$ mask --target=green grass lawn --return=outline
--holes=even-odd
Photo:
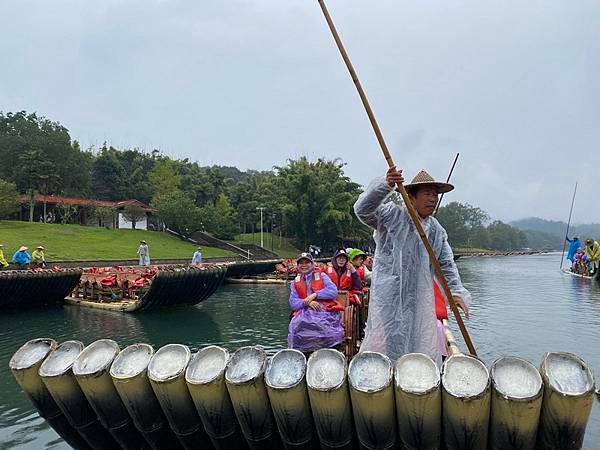
[[[137,259],[137,250],[140,240],[144,239],[148,243],[151,259],[191,258],[195,250],[196,246],[173,237],[165,233],[139,230],[111,229],[73,225],[65,225],[34,223],[15,221],[0,221],[0,243],[4,245],[4,254],[7,260],[11,259],[14,252],[22,245],[28,246],[31,253],[39,244],[46,248],[46,259],[50,261],[73,260],[96,260]],[[204,258],[227,256],[235,256],[230,252],[216,248],[202,247],[202,254]]]
[[[272,251],[282,258],[295,258],[301,251],[292,245],[288,239],[284,238],[281,239],[281,246],[279,236],[275,233],[272,237],[271,233],[263,232],[264,248],[271,251],[271,237],[273,238],[273,249]],[[260,232],[256,233],[251,233],[241,234],[237,236],[235,242],[240,243],[253,243],[256,245],[260,246]]]

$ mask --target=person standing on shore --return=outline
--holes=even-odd
[[[401,170],[391,167],[384,178],[375,179],[360,196],[354,206],[355,212],[360,221],[374,229],[376,248],[372,276],[368,319],[363,342],[359,351],[377,351],[385,354],[393,361],[407,353],[418,352],[427,354],[437,362],[441,362],[433,289],[433,271],[426,249],[422,243],[406,207],[385,201],[396,185],[404,182]],[[425,171],[421,171],[405,188],[418,214],[426,234],[442,269],[453,297],[459,307],[469,316],[467,307],[471,297],[468,291],[462,285],[445,230],[432,215],[438,202],[439,194],[449,192],[455,188],[450,184],[436,181]]]
[[[141,240],[140,243],[137,253],[139,257],[139,265],[142,266],[149,266],[150,264],[149,249],[147,244],[145,240]]]
[[[194,252],[192,260],[192,265],[198,265],[202,264],[202,256],[201,249],[199,246],[195,252]]]
[[[2,244],[0,244],[0,269],[2,269],[8,267],[9,263],[6,260],[3,253],[3,249],[4,245]]]

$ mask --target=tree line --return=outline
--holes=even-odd
[[[360,186],[344,174],[344,162],[338,159],[328,160],[322,157],[314,162],[302,157],[265,171],[241,171],[235,167],[212,166],[206,167],[188,159],[173,159],[156,150],[145,152],[135,149],[119,149],[105,144],[98,150],[82,149],[77,141],[72,139],[67,129],[59,123],[37,115],[23,112],[0,113],[0,191],[0,218],[10,217],[16,206],[15,196],[42,194],[102,200],[117,200],[136,199],[149,205],[156,210],[155,219],[184,236],[190,236],[199,231],[205,231],[223,239],[233,239],[237,234],[259,231],[261,210],[263,214],[263,228],[293,239],[301,249],[313,244],[329,247],[341,245],[368,245],[371,241],[371,230],[359,223],[353,213],[353,205],[361,191]],[[437,219],[446,227],[452,246],[508,250],[527,247],[527,239],[521,231],[499,221],[490,222],[488,215],[479,208],[454,202],[440,208]],[[99,207],[95,213],[99,219],[111,213]],[[136,221],[136,211],[131,210],[126,213]]]

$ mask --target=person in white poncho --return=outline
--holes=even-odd
[[[441,362],[441,351],[439,343],[433,292],[434,271],[425,248],[405,207],[385,200],[398,183],[404,183],[402,172],[393,167],[388,170],[386,176],[374,180],[360,196],[354,206],[355,212],[360,221],[375,229],[374,236],[376,248],[372,275],[369,311],[364,340],[359,350],[381,352],[394,361],[404,354],[414,352],[425,353],[437,362]],[[422,171],[405,187],[417,212],[455,300],[467,317],[470,294],[462,285],[447,238],[447,233],[437,220],[431,216],[435,209],[439,194],[451,191],[454,187],[448,183],[436,182],[426,171]]]

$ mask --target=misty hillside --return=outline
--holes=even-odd
[[[533,217],[510,222],[510,225],[522,230],[528,230],[539,231],[549,235],[557,236],[561,239],[565,235],[567,223],[562,221],[555,221],[547,220],[536,217]],[[579,235],[579,237],[584,239],[589,237],[596,239],[600,239],[600,224],[596,223],[590,224],[571,224],[569,231],[569,236]]]

